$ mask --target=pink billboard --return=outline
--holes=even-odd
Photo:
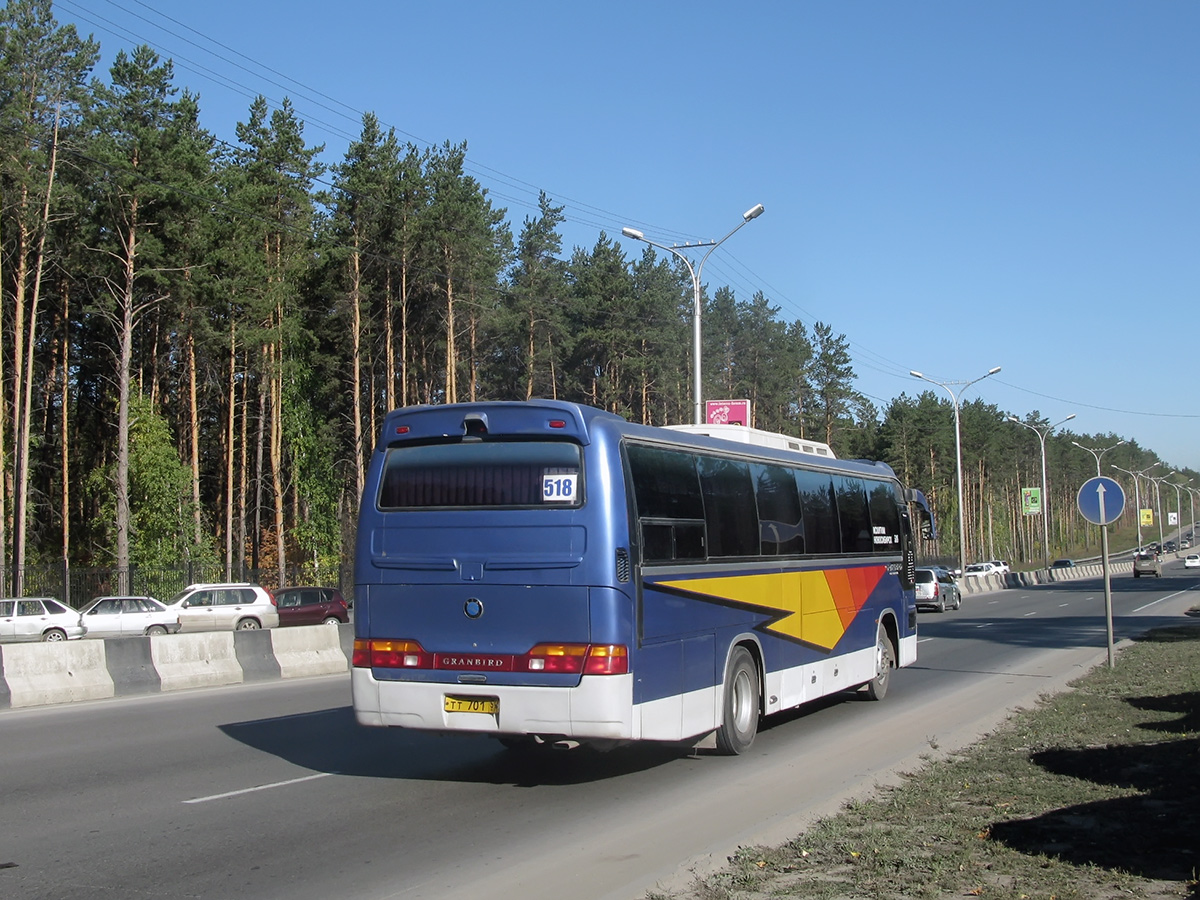
[[[746,398],[737,400],[706,400],[706,424],[722,424],[749,425],[749,402]]]

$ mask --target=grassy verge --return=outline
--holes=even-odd
[[[1120,652],[1114,669],[1101,666],[1072,684],[1071,688],[1015,715],[993,733],[948,759],[938,759],[869,801],[853,803],[783,846],[742,848],[723,871],[696,881],[687,891],[649,894],[650,900],[758,900],[789,897],[822,900],[979,897],[1000,900],[1110,900],[1114,898],[1200,898],[1200,654],[1200,626],[1188,624],[1152,632]]]

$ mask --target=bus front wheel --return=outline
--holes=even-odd
[[[737,647],[730,658],[725,679],[722,723],[716,733],[717,751],[725,755],[737,755],[746,751],[752,744],[756,735],[759,718],[759,678],[758,669],[750,652],[745,647]]]

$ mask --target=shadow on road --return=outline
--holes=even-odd
[[[345,706],[302,715],[222,725],[220,730],[235,740],[313,771],[374,778],[419,779],[527,786],[564,785],[600,781],[650,769],[689,755],[692,749],[679,745],[632,745],[607,753],[586,747],[564,750],[535,747],[509,750],[490,737],[475,735],[438,735],[409,730],[372,728],[358,726],[351,707]]]

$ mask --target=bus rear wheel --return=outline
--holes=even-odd
[[[755,738],[758,726],[760,693],[758,669],[750,652],[743,647],[737,647],[730,658],[725,679],[722,723],[716,732],[717,751],[724,755],[738,755],[748,750]]]
[[[886,695],[890,681],[891,674],[896,662],[895,650],[882,623],[879,623],[877,631],[876,662],[876,675],[865,687],[866,697],[871,700],[882,700]]]

